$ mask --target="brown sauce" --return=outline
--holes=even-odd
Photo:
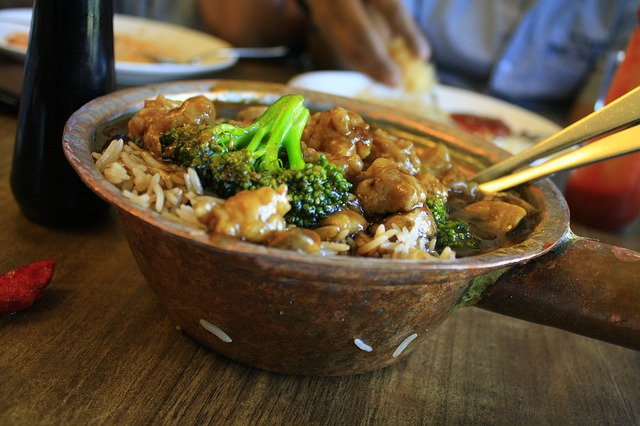
[[[539,221],[539,217],[536,213],[527,215],[516,228],[505,234],[492,232],[472,215],[462,210],[465,206],[480,199],[481,195],[475,194],[470,196],[468,193],[451,191],[449,195],[448,207],[451,218],[468,224],[475,235],[479,240],[479,246],[475,248],[465,248],[459,247],[455,249],[457,257],[465,257],[488,252],[504,247],[508,247],[521,242],[526,239]],[[127,114],[104,124],[97,129],[94,142],[95,150],[100,152],[111,140],[122,138],[126,141],[127,123],[133,114]],[[246,105],[238,105],[216,104],[220,116],[230,117]],[[424,156],[425,150],[418,146],[416,150],[417,154]]]

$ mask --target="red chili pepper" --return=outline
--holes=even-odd
[[[569,177],[565,191],[565,196],[570,208],[572,218],[578,222],[601,229],[612,231],[620,231],[635,218],[640,210],[640,154],[633,154],[598,163],[575,170]],[[625,58],[621,63],[614,77],[605,97],[605,104],[612,101],[640,85],[640,26],[637,26],[625,51]],[[640,20],[640,7],[638,11]]]
[[[14,313],[25,309],[31,306],[36,300],[40,298],[44,290],[50,282],[53,276],[55,265],[54,259],[40,261],[14,269],[0,276],[0,315]]]

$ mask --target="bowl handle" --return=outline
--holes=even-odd
[[[636,350],[640,350],[640,253],[576,236],[569,230],[560,244],[549,253],[523,264],[509,269],[497,277],[489,287],[484,290],[475,305],[486,310],[561,329]]]

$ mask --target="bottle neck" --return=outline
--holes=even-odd
[[[28,67],[35,68],[34,72],[46,74],[56,70],[55,74],[59,80],[55,84],[59,89],[68,91],[77,88],[87,95],[82,98],[83,103],[97,96],[115,90],[115,77],[113,27],[113,6],[111,0],[34,0],[31,31],[25,64],[29,72]]]

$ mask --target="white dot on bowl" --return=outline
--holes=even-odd
[[[355,339],[354,340],[354,344],[360,349],[367,352],[371,352],[373,349],[372,347],[367,344],[362,340],[358,338],[357,338]]]
[[[232,342],[231,337],[221,329],[215,325],[203,319],[200,319],[200,323],[205,329],[213,334],[221,340],[226,343]]]
[[[396,349],[392,355],[394,358],[400,355],[414,339],[416,339],[418,335],[416,332],[405,339]]]

